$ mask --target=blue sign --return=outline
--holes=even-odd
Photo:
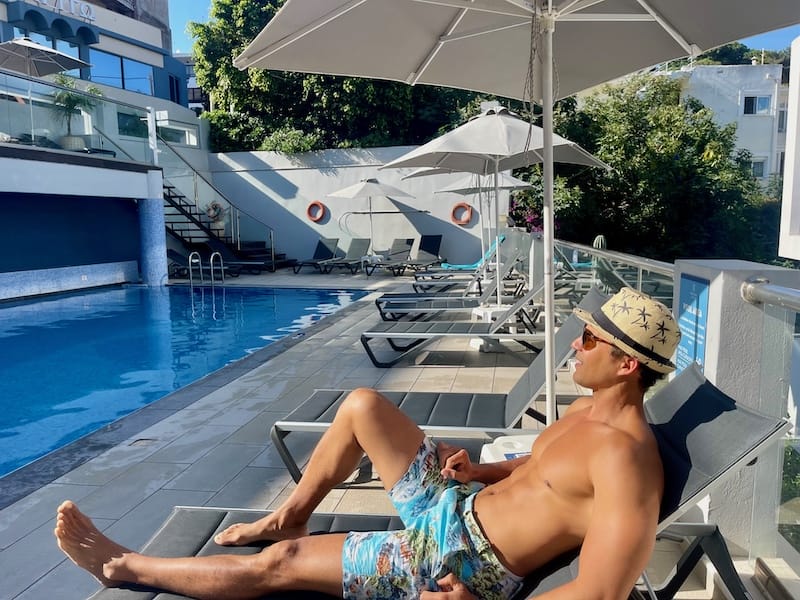
[[[696,363],[703,369],[705,358],[705,348],[708,316],[709,292],[709,281],[691,276],[683,273],[680,280],[680,289],[677,310],[678,322],[681,333],[681,338],[677,351],[676,358],[677,374],[692,363]]]

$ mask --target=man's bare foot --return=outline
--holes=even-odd
[[[119,582],[107,577],[103,568],[131,551],[109,539],[98,530],[89,518],[79,511],[76,505],[70,501],[66,501],[58,507],[56,528],[54,532],[60,549],[77,565],[90,573],[103,585],[107,587],[115,587]]]
[[[278,541],[290,539],[296,539],[308,535],[308,530],[305,524],[298,526],[287,526],[281,525],[278,513],[272,513],[252,523],[238,523],[230,526],[215,536],[214,541],[220,545],[237,546],[259,541]]]

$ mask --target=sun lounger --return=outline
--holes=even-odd
[[[370,277],[377,268],[389,270],[394,276],[398,276],[404,273],[413,243],[413,238],[396,238],[393,242],[387,254],[375,262],[365,262],[364,267],[366,274]]]
[[[701,498],[718,488],[789,430],[789,423],[784,420],[765,416],[738,404],[704,379],[694,364],[646,403],[647,417],[655,432],[665,469],[665,492],[658,531],[662,535],[677,535],[688,538],[690,544],[679,560],[670,579],[658,589],[633,589],[629,598],[661,600],[672,598],[698,560],[706,553],[716,570],[720,579],[734,600],[751,600],[735,570],[721,534],[713,524],[692,525],[674,522]],[[177,507],[142,550],[147,553],[162,556],[183,556],[227,553],[252,554],[261,550],[262,546],[222,547],[215,545],[212,537],[232,523],[255,520],[265,515],[266,511],[234,510],[199,507]],[[512,600],[533,598],[574,579],[577,573],[577,550],[561,556],[527,577],[523,588]],[[315,514],[309,523],[310,530],[320,532],[397,529],[402,527],[399,518],[390,516],[339,514]],[[125,590],[108,588],[92,596],[92,600],[180,600],[182,596],[155,593],[142,588]],[[318,600],[333,598],[322,594],[273,594],[270,599],[304,598]],[[535,519],[535,506],[530,517]]]
[[[475,271],[480,269],[492,262],[495,253],[497,248],[497,240],[494,240],[482,257],[476,262],[468,264],[452,264],[444,262],[440,266],[436,271],[437,275],[442,271],[446,272],[459,271]],[[507,237],[504,235],[500,235],[499,238],[501,245]]]
[[[320,272],[323,272],[320,263],[336,257],[338,249],[338,239],[334,238],[321,238],[317,243],[314,254],[311,258],[299,261],[292,267],[295,274],[299,273],[304,266],[310,266]]]
[[[435,235],[421,235],[420,242],[416,256],[406,262],[406,267],[415,271],[426,271],[433,267],[442,263],[442,259],[439,253],[443,236],[440,233]]]
[[[379,367],[389,367],[431,342],[441,338],[479,338],[492,341],[512,340],[532,350],[539,350],[534,344],[539,344],[544,341],[544,332],[538,329],[537,321],[540,308],[531,304],[531,300],[541,293],[542,286],[530,289],[520,297],[509,307],[491,321],[437,321],[433,320],[395,321],[378,323],[361,335],[361,342],[373,364]],[[379,359],[372,346],[378,340],[384,340],[396,354],[388,359]]]
[[[361,268],[363,260],[369,249],[371,242],[370,238],[353,238],[350,243],[348,250],[344,257],[337,257],[325,260],[319,261],[319,266],[324,273],[329,273],[335,268],[350,270],[351,274],[355,274]]]
[[[432,313],[441,312],[464,311],[490,303],[495,295],[498,278],[494,278],[487,283],[481,281],[481,274],[476,271],[471,282],[460,292],[449,293],[443,292],[386,293],[374,301],[384,321],[394,321],[409,315],[415,320]],[[500,275],[501,285],[506,286],[520,260],[528,255],[531,241],[528,235],[518,237],[503,247]],[[528,283],[524,274],[515,278],[515,284],[510,291],[504,289],[502,294],[510,296],[514,300],[523,294]],[[473,294],[472,290],[480,290],[479,295]]]

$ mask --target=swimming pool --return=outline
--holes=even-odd
[[[165,288],[123,287],[0,305],[0,477],[160,398],[279,339],[292,334],[341,309],[367,293],[362,291],[265,288],[194,288],[172,286]]]

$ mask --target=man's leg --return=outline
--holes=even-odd
[[[370,458],[386,489],[390,489],[404,475],[415,456],[424,438],[424,434],[412,420],[375,390],[361,387],[350,393],[339,409],[330,427],[323,436],[312,454],[308,467],[293,493],[275,512],[254,523],[233,525],[215,538],[216,543],[236,545],[263,539],[284,539],[297,537],[306,534],[306,524],[313,511],[332,488],[339,484],[355,470],[364,453]]]
[[[117,544],[98,531],[91,521],[70,502],[65,502],[59,507],[55,532],[59,546],[77,565],[87,570],[105,586],[115,586],[124,583],[136,583],[201,599],[217,600],[258,598],[272,592],[282,590],[310,590],[323,592],[336,596],[342,596],[342,550],[345,534],[336,534],[305,537],[301,539],[277,542],[258,554],[249,556],[229,555],[183,558],[161,558],[146,556],[133,552]]]

